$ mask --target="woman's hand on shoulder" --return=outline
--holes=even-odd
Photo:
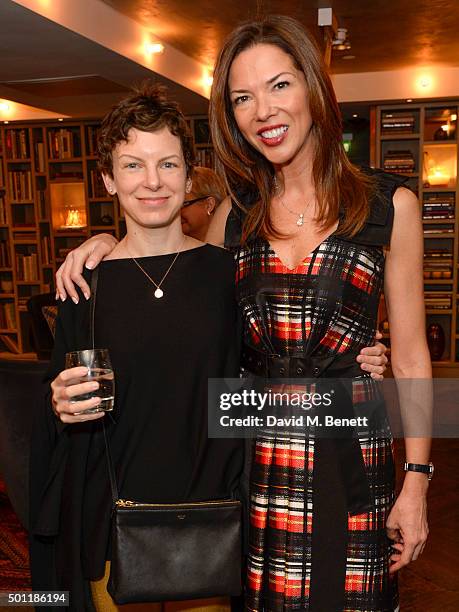
[[[69,424],[98,419],[104,416],[104,412],[89,414],[81,414],[82,411],[96,407],[101,401],[99,397],[95,397],[85,400],[72,402],[72,399],[80,395],[95,391],[99,387],[99,383],[96,381],[81,382],[81,379],[88,373],[88,368],[83,366],[71,368],[62,371],[51,383],[52,398],[52,406],[55,416],[64,423]]]
[[[220,204],[217,208],[210,223],[206,236],[206,242],[215,246],[224,248],[225,232],[226,222],[232,207],[231,199],[228,195]]]
[[[90,288],[82,275],[83,267],[90,269],[95,268],[105,256],[112,252],[118,242],[116,238],[109,234],[99,234],[87,240],[77,248],[68,253],[67,257],[56,273],[56,299],[60,298],[63,302],[68,295],[75,303],[78,303],[78,294],[76,290],[75,285],[79,286],[86,299],[90,298]]]

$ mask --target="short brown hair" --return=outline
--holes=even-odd
[[[212,196],[216,202],[217,207],[226,196],[226,192],[223,180],[217,175],[215,171],[209,168],[200,166],[196,166],[193,170],[193,175],[192,192],[195,197],[208,196]]]
[[[331,227],[339,217],[341,206],[344,214],[339,233],[353,235],[363,226],[369,210],[368,200],[373,187],[372,181],[351,164],[343,148],[341,117],[337,100],[320,51],[312,37],[297,20],[285,16],[273,15],[262,20],[244,23],[233,31],[226,40],[220,52],[214,72],[210,106],[210,123],[213,141],[218,161],[217,169],[224,177],[231,196],[240,207],[244,208],[238,197],[238,193],[253,194],[244,224],[243,238],[253,235],[269,235],[281,237],[272,224],[269,213],[270,202],[274,192],[274,168],[270,162],[247,142],[239,130],[234,115],[228,85],[229,74],[233,61],[241,52],[258,44],[270,44],[278,47],[291,57],[297,69],[303,72],[307,86],[309,106],[313,124],[311,129],[316,145],[312,168],[312,172],[319,208],[318,221],[324,228]]]
[[[191,135],[185,119],[177,103],[167,98],[166,89],[162,86],[146,81],[136,88],[125,98],[115,105],[109,113],[103,118],[98,138],[98,171],[113,177],[113,151],[119,143],[127,141],[129,131],[134,128],[146,132],[155,132],[166,126],[173,135],[179,137],[186,166],[187,175],[191,177],[194,157],[194,152]]]

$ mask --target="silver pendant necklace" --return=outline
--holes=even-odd
[[[296,224],[299,227],[303,226],[305,214],[309,206],[309,205],[305,208],[304,212],[299,213],[289,208],[280,197],[279,193],[280,189],[276,177],[274,177],[274,185],[275,191],[280,202],[283,207],[291,214],[297,217]]]
[[[175,256],[172,262],[160,281],[157,284],[139,263],[135,257],[130,254],[129,250],[125,247],[127,252],[137,266],[149,280],[156,288],[153,296],[157,299],[161,299],[164,295],[164,291],[160,288],[172,268],[181,252],[186,240],[186,236],[185,236],[180,247]]]

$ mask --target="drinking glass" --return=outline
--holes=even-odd
[[[65,365],[66,369],[83,366],[88,368],[88,373],[79,379],[80,383],[92,381],[97,381],[99,384],[99,388],[93,391],[76,396],[70,400],[72,404],[95,397],[101,397],[101,402],[95,407],[84,410],[75,414],[92,414],[100,412],[105,412],[113,410],[115,390],[114,372],[111,363],[108,349],[88,349],[79,351],[70,352],[66,354]]]

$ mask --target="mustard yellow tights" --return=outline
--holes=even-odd
[[[93,601],[96,608],[97,612],[180,612],[184,611],[189,612],[230,612],[230,603],[229,598],[218,598],[184,601],[155,603],[135,604],[124,604],[121,606],[116,605],[107,591],[107,584],[110,571],[110,563],[107,562],[105,568],[105,575],[100,580],[91,582],[91,589]]]

